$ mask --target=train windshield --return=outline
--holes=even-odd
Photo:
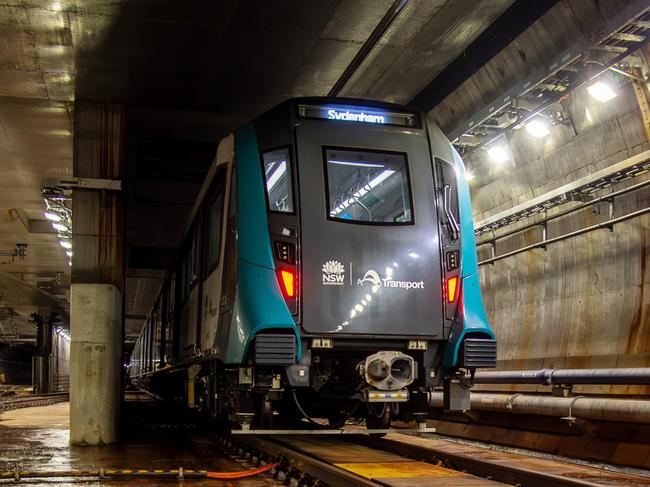
[[[409,224],[413,222],[410,184],[406,154],[395,152],[324,148],[327,188],[328,215],[329,219],[347,222],[354,222],[382,224]]]

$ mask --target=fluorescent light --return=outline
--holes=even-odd
[[[614,92],[609,85],[603,82],[599,81],[587,87],[588,93],[597,100],[601,102],[606,102],[616,97],[617,93]]]
[[[418,254],[414,252],[411,252],[407,255],[412,258],[415,259],[419,258],[419,255]]]
[[[70,249],[72,248],[72,244],[69,241],[65,240],[60,240],[60,242],[59,242],[62,247],[66,249]]]
[[[54,222],[58,222],[61,221],[61,216],[56,213],[48,211],[47,210],[44,214],[45,218]]]
[[[503,147],[499,146],[494,146],[489,148],[487,152],[491,160],[498,163],[502,163],[510,159],[510,157],[508,153]]]
[[[534,119],[526,124],[526,129],[529,134],[535,137],[540,139],[545,137],[550,134],[550,132],[545,123],[538,119]]]
[[[280,179],[286,172],[286,160],[282,160],[271,176],[267,179],[267,191],[270,192]]]
[[[66,225],[59,223],[52,223],[53,228],[54,228],[59,231],[64,232],[70,231],[69,230],[69,229]]]
[[[328,159],[328,163],[342,165],[354,166],[365,167],[374,167],[381,168],[385,167],[384,165],[371,163],[366,163],[349,161],[329,160]]]
[[[396,172],[392,170],[385,170],[372,180],[369,184],[353,194],[352,197],[347,200],[330,212],[331,216],[335,216],[340,213],[363,196],[368,193],[368,191],[373,189],[393,174]]]

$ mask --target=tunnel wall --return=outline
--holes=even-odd
[[[650,214],[615,225],[614,231],[599,230],[548,246],[546,250],[533,250],[479,268],[487,313],[498,340],[498,368],[511,370],[549,368],[628,367],[650,366],[650,283],[648,245],[650,238]],[[543,139],[534,139],[523,129],[508,132],[507,143],[513,158],[500,167],[488,160],[485,151],[479,150],[465,159],[475,177],[471,184],[476,222],[650,148],[632,86],[627,79],[607,73],[619,96],[607,103],[600,103],[589,96],[585,89],[579,89],[566,98],[564,103],[573,124],[552,126],[550,135]],[[609,219],[604,204],[559,219],[548,225],[548,238]],[[616,199],[613,217],[650,206],[650,189],[646,187]],[[575,387],[576,392],[649,394],[650,387],[636,386]],[[502,242],[497,249],[502,253],[539,239],[539,229],[532,229]],[[547,390],[544,386],[481,386],[482,389]],[[616,190],[648,178],[647,174],[615,185]],[[479,247],[479,261],[489,256],[489,246]]]

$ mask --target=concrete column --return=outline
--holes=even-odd
[[[117,442],[119,429],[119,415],[122,396],[121,386],[123,321],[122,294],[124,287],[123,257],[124,221],[123,196],[119,191],[74,189],[73,193],[72,234],[71,337],[70,378],[70,440],[72,444],[100,445]],[[122,106],[76,101],[75,106],[74,176],[83,178],[116,179],[123,177],[123,143],[124,111]]]
[[[122,330],[120,325],[122,317],[122,294],[116,286],[104,284],[73,284],[71,288],[71,362],[70,379],[71,383],[70,400],[71,408],[70,443],[95,445],[113,443],[118,439],[118,422],[121,398],[121,376]]]

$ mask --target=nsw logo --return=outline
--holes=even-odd
[[[345,268],[342,263],[336,260],[329,260],[323,264],[322,269],[322,285],[343,285],[345,282]]]

